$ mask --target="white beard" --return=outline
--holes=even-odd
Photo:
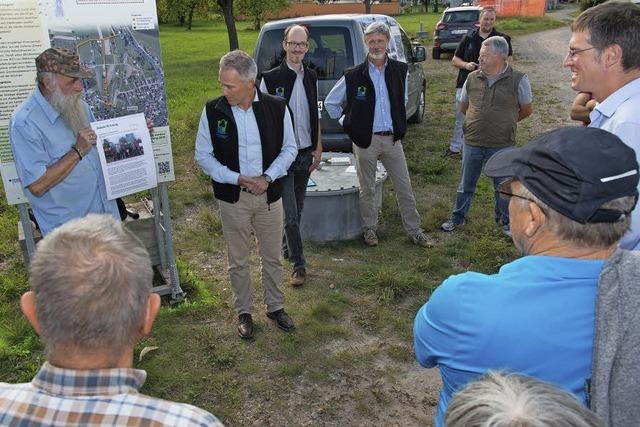
[[[64,121],[76,135],[79,130],[86,128],[89,124],[88,114],[82,99],[82,93],[76,93],[69,95],[63,94],[60,88],[56,85],[48,100],[53,109],[61,115]]]
[[[379,54],[375,54],[369,53],[369,57],[374,60],[381,60],[385,58],[386,52],[383,52]]]

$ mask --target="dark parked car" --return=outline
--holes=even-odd
[[[479,17],[481,8],[474,6],[468,6],[466,7],[459,7],[449,8],[445,10],[440,21],[436,25],[434,35],[434,44],[432,52],[433,59],[439,59],[442,52],[454,52],[464,36],[469,32],[479,27]]]
[[[373,21],[381,21],[390,25],[391,37],[388,54],[393,58],[407,63],[409,72],[407,116],[411,122],[421,122],[424,116],[425,96],[425,77],[421,62],[425,60],[426,55],[425,48],[414,44],[394,18],[383,15],[346,14],[344,15],[332,15],[301,17],[269,22],[262,27],[254,52],[259,74],[280,64],[285,55],[282,46],[283,32],[286,27],[292,24],[301,24],[309,29],[309,49],[304,60],[310,68],[314,69],[318,76],[318,107],[321,113],[321,126],[323,151],[334,151],[351,152],[351,141],[337,120],[331,119],[323,107],[324,99],[346,68],[363,62],[368,54],[364,39],[364,28]]]

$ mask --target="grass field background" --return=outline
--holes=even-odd
[[[181,305],[163,307],[152,335],[139,343],[138,350],[145,346],[159,347],[134,365],[150,372],[142,392],[163,398],[193,403],[210,411],[230,425],[297,425],[304,419],[340,420],[350,416],[366,425],[380,420],[380,408],[398,401],[393,386],[406,375],[417,371],[411,348],[411,328],[414,314],[444,277],[470,269],[490,273],[516,255],[511,242],[501,236],[493,221],[493,191],[488,179],[480,181],[468,224],[459,233],[447,234],[438,231],[439,224],[447,218],[453,202],[461,161],[441,156],[452,132],[455,71],[447,60],[426,62],[427,82],[427,110],[425,123],[410,126],[404,144],[423,227],[439,244],[431,250],[413,246],[403,231],[391,186],[385,186],[379,247],[366,248],[359,240],[305,245],[309,276],[308,283],[298,290],[285,286],[286,307],[296,322],[297,332],[288,335],[276,329],[264,316],[260,286],[254,286],[254,318],[257,322],[256,339],[248,344],[236,336],[236,316],[233,312],[220,219],[209,181],[193,160],[195,134],[204,102],[220,93],[217,78],[219,58],[228,50],[227,32],[222,21],[196,23],[191,31],[173,25],[161,26],[161,41],[168,97],[176,179],[169,187],[180,280],[188,296]],[[43,361],[43,347],[19,312],[19,296],[28,289],[27,278],[17,243],[17,209],[7,206],[4,194],[0,194],[0,382],[28,381]],[[557,22],[545,18],[500,20],[498,28],[514,35],[558,26]],[[440,14],[401,15],[398,19],[410,34],[416,33],[421,23],[431,34]],[[237,22],[240,47],[251,53],[258,33],[246,22]],[[254,285],[258,283],[257,256],[254,249],[251,260]],[[434,401],[420,401],[415,409],[433,408]],[[410,415],[416,423],[430,423],[429,417]],[[284,279],[290,274],[290,266],[285,264]],[[519,139],[531,137],[525,131]]]

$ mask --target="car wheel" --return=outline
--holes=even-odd
[[[423,85],[423,89],[420,94],[417,108],[415,112],[408,120],[408,122],[413,123],[420,123],[424,120],[425,106],[425,94],[426,90]]]
[[[432,58],[437,60],[440,59],[441,52],[440,48],[435,48],[435,46],[432,50]]]

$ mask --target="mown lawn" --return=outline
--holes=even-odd
[[[285,288],[287,309],[296,322],[297,330],[289,335],[277,330],[264,316],[259,286],[255,286],[256,341],[242,342],[236,335],[220,220],[210,184],[193,160],[193,145],[199,117],[205,101],[219,93],[217,61],[228,49],[226,30],[221,22],[197,23],[191,32],[170,24],[160,28],[177,180],[169,186],[180,279],[188,297],[181,305],[162,309],[153,334],[138,345],[160,347],[135,365],[150,372],[144,393],[203,406],[230,425],[328,425],[337,424],[362,425],[386,421],[383,408],[402,401],[398,393],[422,392],[402,389],[401,382],[418,372],[411,350],[411,327],[414,314],[444,277],[469,269],[490,273],[515,256],[512,243],[501,236],[493,222],[493,194],[489,181],[481,180],[467,227],[457,234],[444,234],[437,229],[449,214],[459,176],[459,160],[440,157],[450,137],[453,120],[453,84],[455,73],[447,61],[425,64],[428,75],[427,118],[423,124],[411,126],[404,142],[415,193],[425,230],[438,240],[437,248],[423,249],[412,245],[405,237],[390,185],[385,186],[379,247],[366,249],[360,241],[305,245],[310,280],[300,289]],[[0,196],[0,381],[28,381],[43,360],[42,345],[19,314],[19,295],[28,288],[26,274],[17,244],[17,211]],[[435,402],[423,396],[397,422],[428,424]],[[421,21],[430,34],[440,14],[399,16],[400,21],[408,32],[415,34]],[[549,28],[548,19],[500,22],[499,28],[514,33]],[[258,34],[240,21],[238,27],[241,48],[251,52]],[[252,257],[254,283],[259,283],[255,250]],[[285,279],[291,268],[285,264]]]

